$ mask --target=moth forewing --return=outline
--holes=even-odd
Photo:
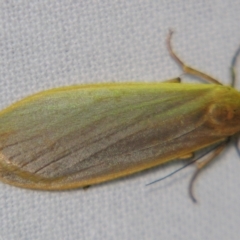
[[[42,92],[26,98],[3,110],[0,114],[0,177],[2,181],[20,187],[47,190],[60,190],[87,186],[131,174],[179,158],[190,155],[196,151],[215,143],[223,141],[240,130],[240,94],[232,88],[218,84],[202,84],[178,83],[180,79],[176,78],[169,82],[161,83],[132,83],[83,85],[58,88]],[[192,68],[183,67],[185,71],[203,77],[212,82],[217,83],[215,79]],[[169,37],[169,47],[173,56],[181,65],[185,67],[172,50]]]

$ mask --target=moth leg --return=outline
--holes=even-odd
[[[181,83],[181,79],[182,78],[178,77],[176,78],[175,78],[163,81],[165,83]]]
[[[194,157],[194,153],[189,153],[183,156],[179,157],[179,159],[186,159],[193,158]]]
[[[83,187],[82,186],[83,190],[87,191],[85,190],[88,190],[91,186],[91,185],[87,185]]]
[[[169,34],[167,40],[167,46],[170,54],[174,60],[178,63],[185,73],[197,76],[204,79],[205,80],[212,83],[222,85],[219,81],[212,77],[200,71],[190,67],[185,64],[177,55],[174,51],[172,47],[171,41],[173,33],[172,29],[171,31],[170,29]]]
[[[200,161],[196,162],[197,169],[193,175],[190,181],[189,188],[189,194],[192,201],[196,203],[197,201],[193,193],[193,189],[194,183],[199,174],[204,167],[208,164],[224,150],[228,142],[227,140],[226,142],[224,142],[211,152],[210,153],[212,154],[205,159],[200,159]]]

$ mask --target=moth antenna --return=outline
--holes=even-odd
[[[232,59],[230,67],[231,81],[231,86],[234,87],[236,82],[236,66],[238,58],[240,54],[240,45],[239,47],[235,53]]]
[[[196,179],[203,168],[224,150],[229,141],[229,137],[226,141],[222,142],[213,148],[201,155],[195,159],[192,160],[178,169],[165,176],[161,178],[146,184],[146,186],[151,185],[155,183],[163,180],[173,175],[182,170],[188,166],[194,163],[197,163],[197,168],[190,181],[189,186],[189,195],[191,199],[194,203],[197,203],[197,200],[194,195],[193,191],[193,187]],[[201,162],[198,163],[196,162],[211,152],[214,153],[206,159]]]

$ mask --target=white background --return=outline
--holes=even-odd
[[[240,42],[240,0],[215,0],[211,1],[171,0],[146,1],[132,0],[116,1],[112,0],[94,1],[56,1],[0,1],[0,109],[26,96],[50,88],[61,86],[86,83],[134,81],[160,81],[181,75],[181,71],[168,54],[165,43],[169,27],[176,31],[173,41],[174,48],[187,63],[213,75],[225,83],[229,83],[229,68],[231,59]],[[182,165],[182,163],[174,163],[128,177],[92,187],[86,191],[81,190],[54,192],[36,191],[21,189],[0,183],[0,240],[19,239],[17,240],[94,239],[165,239],[196,239],[203,240],[224,239],[240,240],[240,189],[240,160],[234,148],[230,147],[208,168],[202,173],[195,186],[195,190],[199,203],[194,205],[188,196],[187,189],[191,173],[195,170],[193,166],[164,181],[148,187],[144,185],[163,176]]]

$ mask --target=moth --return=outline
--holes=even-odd
[[[117,83],[82,85],[62,87],[41,92],[28,97],[8,107],[0,112],[0,178],[3,182],[19,187],[44,190],[60,190],[84,187],[135,173],[167,162],[176,159],[186,157],[199,150],[216,143],[221,143],[214,151],[212,156],[199,165],[197,173],[224,149],[228,138],[240,131],[240,93],[230,86],[224,86],[215,79],[208,75],[185,65],[183,61],[176,55],[171,46],[171,39],[173,32],[169,33],[167,44],[171,55],[182,68],[184,72],[203,78],[212,84],[181,83],[179,78],[161,83]]]

